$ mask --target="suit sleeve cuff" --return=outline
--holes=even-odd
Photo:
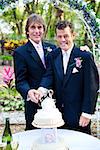
[[[90,119],[92,118],[92,115],[87,113],[82,112],[82,116],[87,118]]]

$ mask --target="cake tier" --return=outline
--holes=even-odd
[[[64,121],[62,119],[61,121],[55,124],[46,123],[48,124],[44,123],[43,124],[37,123],[36,124],[34,120],[32,123],[32,124],[34,127],[41,128],[54,128],[59,127],[64,125]],[[50,122],[50,121],[49,120],[49,122]]]
[[[44,109],[38,110],[38,111],[34,116],[34,121],[32,123],[33,126],[41,128],[46,128],[47,127],[48,128],[59,127],[65,124],[64,123],[64,122],[62,118],[62,115],[57,108],[53,108],[55,109],[52,109],[48,111],[42,110]]]
[[[69,149],[65,144],[62,139],[59,139],[59,141],[54,143],[41,143],[41,139],[38,139],[36,142],[35,140],[32,146],[32,150],[69,150]]]

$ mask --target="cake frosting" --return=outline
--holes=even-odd
[[[64,121],[63,121],[61,112],[57,109],[59,108],[56,108],[55,101],[56,100],[49,97],[46,98],[46,99],[42,101],[41,105],[42,109],[38,109],[37,113],[34,115],[34,121],[32,122],[33,126],[43,128],[50,128],[62,126],[64,123]]]

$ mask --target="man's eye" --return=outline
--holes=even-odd
[[[32,30],[33,29],[37,28],[35,26],[31,26]]]
[[[68,35],[65,35],[64,38],[68,38]]]
[[[42,27],[43,26],[38,26],[38,29],[41,29]]]
[[[63,36],[58,36],[58,38],[61,38]]]

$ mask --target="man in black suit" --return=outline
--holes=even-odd
[[[56,37],[59,47],[50,53],[49,54],[49,64],[46,72],[42,79],[38,92],[36,90],[35,92],[36,96],[36,100],[39,96],[41,97],[47,90],[52,88],[54,91],[56,100],[56,104],[59,109],[62,113],[65,124],[63,127],[64,128],[72,129],[91,134],[90,133],[90,126],[91,114],[93,114],[95,109],[97,98],[97,93],[99,86],[99,78],[97,68],[94,62],[92,54],[86,51],[80,51],[80,49],[76,47],[74,43],[75,35],[73,27],[71,23],[67,21],[59,21],[56,26]],[[38,93],[39,91],[41,95],[38,95]]]
[[[42,41],[45,30],[45,26],[44,21],[41,16],[40,16],[36,14],[33,14],[28,17],[26,25],[26,33],[28,40],[28,42],[24,45],[17,48],[14,52],[14,61],[15,79],[16,87],[19,92],[22,96],[25,101],[25,112],[26,126],[26,130],[32,129],[34,128],[31,124],[34,118],[34,115],[39,107],[37,103],[38,103],[37,99],[35,102],[33,91],[38,88],[43,75],[44,74],[46,70],[47,61],[47,55],[49,52],[50,51],[56,48],[56,46],[55,45]]]

